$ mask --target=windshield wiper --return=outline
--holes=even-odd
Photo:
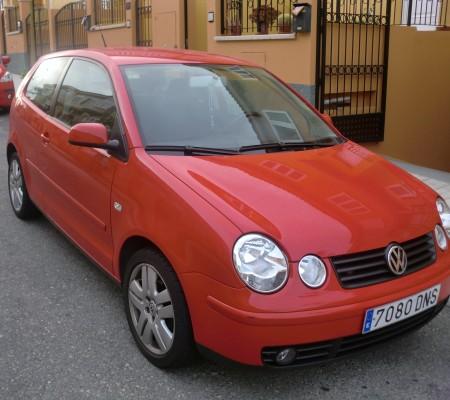
[[[325,147],[329,147],[342,143],[339,141],[331,142],[311,141],[306,142],[281,142],[265,143],[253,145],[243,146],[238,149],[239,152],[247,152],[257,150],[277,150],[281,151],[285,150],[294,149],[318,148]]]
[[[235,155],[239,153],[239,151],[234,149],[224,148],[214,148],[194,146],[172,145],[149,145],[144,147],[145,151],[181,152],[185,155],[199,155],[203,154],[222,155]]]

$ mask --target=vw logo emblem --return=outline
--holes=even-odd
[[[386,253],[386,257],[388,266],[391,271],[396,275],[403,275],[407,267],[407,255],[404,249],[400,245],[393,244],[387,248]]]

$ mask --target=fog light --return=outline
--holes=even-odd
[[[447,238],[443,228],[439,225],[436,225],[434,232],[435,234],[436,241],[440,249],[443,251],[447,250],[448,246]]]
[[[298,270],[301,280],[308,286],[312,288],[318,288],[323,285],[326,279],[327,273],[326,268],[324,264],[321,259],[317,257],[312,255],[308,255],[301,259],[298,266]]]
[[[276,360],[277,364],[282,365],[288,365],[293,363],[296,357],[296,352],[294,348],[286,348],[278,353],[276,357]]]

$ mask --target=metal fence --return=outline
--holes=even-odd
[[[125,0],[94,0],[94,20],[96,25],[111,25],[125,23],[126,19],[125,14]]]
[[[229,35],[282,33],[288,33],[293,32],[293,21],[292,10],[294,1],[290,0],[222,0],[221,4],[222,10],[221,16],[222,34]]]
[[[323,0],[319,2],[318,25],[316,88],[316,104],[320,111],[328,113],[333,119],[334,123],[348,138],[358,141],[378,141],[383,139],[386,103],[387,63],[392,0]]]
[[[13,32],[18,30],[19,13],[19,9],[18,5],[13,7],[5,7],[6,21],[7,21],[6,26],[6,32]]]
[[[152,27],[151,23],[152,19],[152,0],[136,0],[136,9],[137,23],[136,27],[137,43],[138,46],[152,47]]]
[[[392,24],[396,25],[419,26],[445,26],[446,24],[448,5],[449,0],[397,0],[392,2],[392,9],[391,13],[392,17]]]
[[[49,28],[48,13],[48,9],[44,8],[39,8],[34,10],[34,31],[31,23],[31,14],[26,17],[26,36],[29,53],[33,52],[32,45],[32,35],[34,35],[35,41],[35,57],[37,58],[41,56],[50,52],[49,37]]]
[[[82,21],[86,13],[86,6],[84,2],[80,1],[67,4],[58,11],[55,16],[56,50],[75,49],[87,47],[87,33],[82,23]]]
[[[348,137],[357,141],[378,141],[383,139],[386,107],[387,74],[390,30],[392,25],[421,26],[428,26],[432,27],[446,24],[447,9],[449,0],[320,0],[318,4],[318,26],[316,70],[316,105],[321,111],[329,114],[338,128]]]

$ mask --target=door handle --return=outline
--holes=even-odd
[[[45,132],[40,135],[41,139],[41,141],[42,141],[44,145],[48,145],[50,141],[49,134],[46,132]]]

